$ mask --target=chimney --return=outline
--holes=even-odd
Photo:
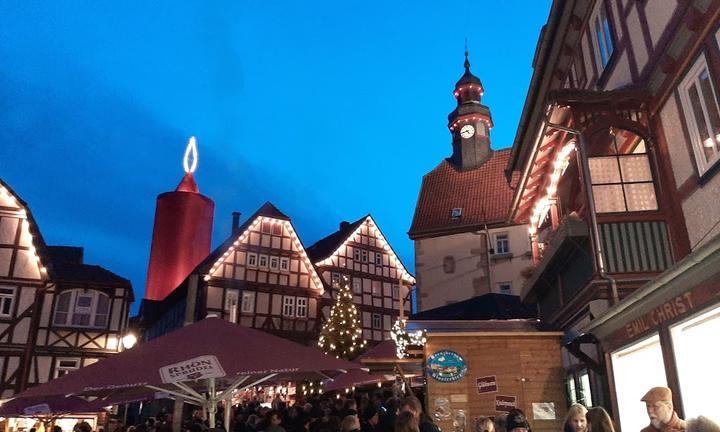
[[[238,232],[239,231],[240,223],[240,219],[241,213],[233,210],[232,215],[232,233],[234,234]]]
[[[341,221],[339,225],[339,229],[341,230],[345,229],[350,226],[350,223],[347,221]]]

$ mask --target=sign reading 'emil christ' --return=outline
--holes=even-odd
[[[625,325],[625,330],[627,338],[632,338],[659,325],[664,322],[684,313],[693,308],[693,301],[690,293],[686,293],[664,303]]]

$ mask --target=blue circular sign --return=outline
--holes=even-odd
[[[434,353],[428,357],[426,362],[427,374],[436,380],[443,382],[454,382],[463,378],[467,370],[467,365],[462,356],[455,352],[447,350],[443,350]]]

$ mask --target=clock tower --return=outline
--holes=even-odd
[[[479,167],[493,155],[490,146],[489,132],[493,124],[489,108],[481,103],[481,99],[484,90],[480,79],[471,73],[467,50],[466,49],[464,66],[465,72],[455,86],[454,95],[457,101],[457,107],[448,116],[448,126],[452,135],[453,153],[449,160],[456,168],[464,171]]]

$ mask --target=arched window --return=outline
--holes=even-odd
[[[87,290],[75,289],[63,291],[59,294],[56,302],[53,321],[53,325],[60,326],[79,327],[102,328],[107,327],[109,314],[110,304],[109,296],[101,292],[94,290]]]

